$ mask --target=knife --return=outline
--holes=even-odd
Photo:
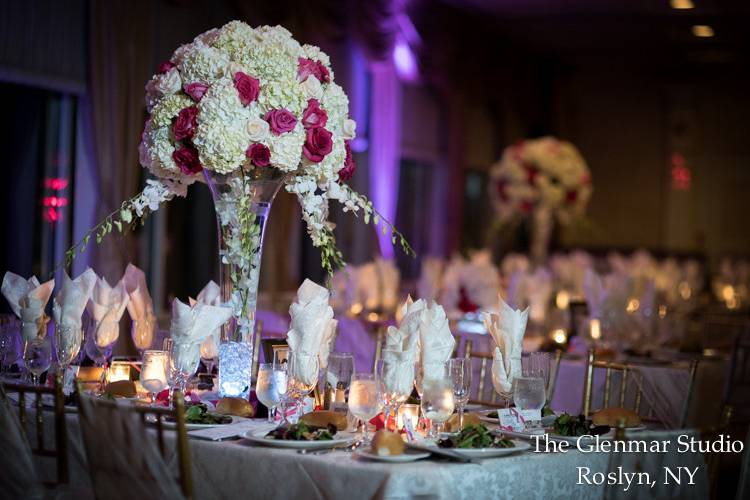
[[[439,456],[451,459],[458,462],[476,464],[481,464],[481,461],[467,457],[457,452],[444,448],[440,448],[433,446],[424,446],[412,443],[407,443],[407,447],[417,450],[430,453]]]

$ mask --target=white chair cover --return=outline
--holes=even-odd
[[[695,431],[675,430],[677,431],[665,431],[643,432],[629,437],[633,440],[649,442],[654,441],[671,441],[670,453],[642,452],[610,453],[608,472],[617,474],[619,470],[627,472],[646,472],[655,483],[653,487],[633,483],[626,492],[623,484],[607,485],[603,496],[605,500],[634,499],[667,499],[702,500],[709,497],[709,484],[704,456],[698,452],[692,453],[688,452],[680,453],[676,452],[677,440],[680,435],[685,435],[700,439],[699,433]],[[683,468],[681,485],[673,481],[665,482],[665,468],[669,468],[676,474],[679,467],[687,467],[691,472],[696,471],[693,478],[694,484],[688,484],[688,477]]]
[[[97,400],[88,396],[81,396],[80,401],[80,409],[79,420],[88,460],[91,479],[97,498],[132,500],[134,498],[184,499],[174,472],[162,456],[156,444],[156,436],[148,430],[138,414],[129,405],[108,401]]]
[[[45,489],[40,480],[35,467],[31,449],[24,435],[17,416],[10,405],[10,401],[6,396],[5,392],[0,388],[0,447],[0,483],[1,487],[0,498],[43,498],[45,494]]]

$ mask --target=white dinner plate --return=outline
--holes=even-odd
[[[279,440],[266,437],[268,430],[256,430],[252,431],[248,431],[241,436],[254,443],[272,447],[292,449],[324,449],[347,445],[354,441],[356,434],[348,432],[338,432],[332,440],[309,441]]]
[[[487,409],[481,410],[476,412],[480,420],[486,422],[497,424],[499,423],[498,417],[489,417],[488,414],[492,412],[497,413],[498,409]]]
[[[400,463],[411,462],[429,457],[431,453],[410,449],[406,449],[403,454],[399,455],[381,456],[374,453],[369,449],[358,449],[353,452],[353,454],[368,460],[392,463]]]
[[[450,448],[450,450],[472,459],[494,458],[522,452],[531,448],[530,442],[519,440],[512,440],[515,446],[511,448]]]
[[[596,440],[596,436],[590,436],[582,438],[575,436],[564,436],[551,433],[548,433],[550,440],[563,441],[573,444],[580,442],[582,444],[587,444],[592,443]],[[598,436],[601,441],[611,440],[614,436],[614,432],[615,431],[611,430],[604,434]]]
[[[237,423],[241,421],[246,419],[239,417],[232,416],[232,421],[225,424],[210,424],[186,423],[186,430],[188,431],[211,428],[221,426]],[[162,425],[164,429],[176,429],[178,423],[164,419],[162,419]],[[147,414],[146,419],[149,423],[155,424],[156,420],[156,416],[151,414]]]

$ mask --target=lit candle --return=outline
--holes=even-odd
[[[567,309],[569,305],[570,299],[569,293],[565,290],[562,290],[557,293],[555,302],[558,309]]]
[[[419,415],[419,405],[413,404],[403,404],[400,408],[397,417],[396,421],[397,429],[402,430],[404,427],[404,422],[411,421],[412,429],[416,429],[418,423]]]
[[[601,337],[600,323],[599,319],[594,318],[590,320],[590,335],[591,339],[596,340],[600,339]]]
[[[566,342],[567,338],[567,334],[566,330],[562,328],[558,328],[558,329],[553,330],[551,336],[554,342],[558,343],[559,344],[563,344]]]
[[[118,361],[114,361],[111,365],[108,370],[107,377],[108,382],[113,382],[125,380],[130,380],[130,364],[126,362]]]

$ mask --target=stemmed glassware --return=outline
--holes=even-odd
[[[140,378],[141,385],[151,394],[151,405],[155,404],[156,395],[167,387],[168,383],[167,376],[169,357],[167,352],[156,350],[146,350],[143,354]]]
[[[516,407],[520,410],[541,410],[546,402],[544,378],[539,377],[519,377],[514,380],[514,400]]]
[[[347,393],[350,386],[352,376],[354,372],[354,356],[350,353],[344,353],[334,352],[329,355],[325,381],[326,385],[326,393],[330,395],[330,407],[333,408],[337,405],[345,404]]]
[[[289,404],[298,409],[301,399],[305,396],[316,386],[318,379],[318,375],[320,370],[318,356],[296,353],[290,350],[288,354],[286,365],[286,375],[287,377],[286,390],[282,398],[283,424],[289,424],[286,409]]]
[[[421,409],[424,416],[430,423],[427,438],[433,439],[437,439],[442,431],[443,424],[449,419],[453,412],[455,407],[452,382],[450,378],[446,377],[426,378],[423,383],[423,391],[421,399]]]
[[[178,343],[172,341],[172,348],[169,356],[171,367],[174,371],[173,375],[175,379],[174,386],[185,394],[190,377],[196,372],[200,361],[199,345]]]
[[[209,336],[200,346],[200,357],[206,369],[206,373],[211,377],[215,365],[218,358],[218,346],[215,344],[213,336]]]
[[[156,318],[151,314],[146,313],[143,317],[132,321],[131,326],[131,337],[134,344],[139,353],[142,355],[145,350],[150,349],[153,343],[156,326]]]
[[[391,414],[395,417],[398,413],[399,408],[409,397],[414,386],[415,374],[415,364],[404,362],[395,362],[384,359],[379,359],[376,368],[376,375],[379,381],[384,408],[384,421],[387,429]]]
[[[364,426],[363,435],[363,442],[368,443],[369,439],[367,427],[370,420],[376,416],[381,410],[381,390],[379,381],[377,375],[366,373],[356,373],[352,375],[349,393],[349,400],[348,404],[349,410],[355,417],[362,421]]]
[[[470,358],[451,358],[448,363],[448,373],[451,380],[455,405],[458,409],[459,423],[459,429],[463,429],[464,411],[465,406],[468,402],[470,395],[472,375],[472,367]]]
[[[542,379],[545,389],[549,387],[550,370],[551,360],[551,353],[547,352],[531,352],[529,353],[523,353],[522,360],[522,375],[525,377],[537,377]],[[551,398],[552,394],[546,394],[547,399]]]
[[[59,365],[62,372],[63,380],[65,380],[65,374],[69,366],[76,358],[80,351],[83,340],[83,331],[81,327],[72,326],[63,324],[56,324],[55,329],[55,343],[57,359]]]
[[[281,412],[282,423],[288,423],[287,414],[287,402],[288,400],[286,396],[288,384],[287,361],[289,351],[286,349],[275,350],[273,356],[272,371],[273,383],[279,395],[279,402],[277,405]],[[276,421],[274,417],[272,421]]]
[[[49,337],[43,336],[27,342],[24,351],[24,362],[27,369],[31,374],[33,384],[38,384],[40,375],[49,369],[51,362],[51,343]]]
[[[256,383],[256,395],[259,401],[268,408],[268,423],[274,422],[274,412],[281,401],[282,395],[286,393],[286,379],[285,366],[283,366],[283,373],[279,373],[275,368],[274,363],[260,363]]]
[[[14,317],[10,315],[2,315],[0,318],[1,323],[0,326],[0,375],[7,373],[12,365],[18,360],[18,345],[17,341],[20,336],[20,322]]]

